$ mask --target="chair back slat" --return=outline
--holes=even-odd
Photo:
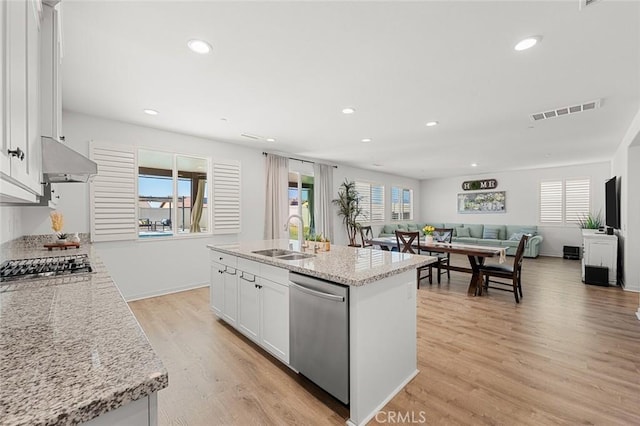
[[[441,242],[450,243],[452,242],[453,230],[453,228],[435,228],[433,232],[434,238],[437,242]],[[440,238],[436,238],[436,234],[440,236]]]
[[[527,235],[523,235],[519,243],[518,247],[516,251],[514,262],[514,271],[516,271],[521,267],[523,260],[523,256],[526,244],[528,240],[529,236]]]
[[[372,227],[370,226],[361,226],[360,229],[360,233],[362,241],[362,247],[369,247],[373,246],[372,242],[373,236]]]
[[[399,252],[406,253],[419,254],[419,248],[417,248],[417,252],[413,246],[415,240],[415,245],[419,247],[419,237],[419,232],[413,232],[395,231],[398,248]]]

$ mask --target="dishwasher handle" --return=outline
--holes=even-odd
[[[313,290],[295,283],[291,282],[289,283],[296,289],[303,292],[314,296],[323,298],[329,300],[339,302],[344,302],[345,298],[342,296]]]

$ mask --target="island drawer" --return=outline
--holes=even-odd
[[[228,266],[235,268],[237,264],[237,257],[235,256],[223,253],[212,249],[210,260]]]
[[[238,258],[237,267],[240,271],[243,271],[255,275],[260,275],[260,265],[258,262],[242,258]]]
[[[286,269],[273,266],[265,264],[260,264],[260,271],[259,276],[272,281],[283,284],[288,284],[289,280],[289,271]]]

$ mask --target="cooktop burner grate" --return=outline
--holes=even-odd
[[[10,281],[29,278],[44,277],[93,272],[87,255],[85,254],[70,255],[12,260],[5,261],[0,267],[0,282]]]

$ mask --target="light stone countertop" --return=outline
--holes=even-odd
[[[27,241],[24,237],[2,246],[2,260],[87,253],[94,273],[6,282],[0,283],[0,425],[64,425],[84,422],[164,388],[168,386],[168,373],[152,348],[146,336],[101,262],[88,242],[84,242],[79,249],[46,251],[42,246],[43,241]]]
[[[386,251],[369,248],[361,248],[331,245],[329,252],[320,251],[311,258],[288,261],[272,257],[251,253],[254,251],[272,248],[289,249],[289,239],[280,240],[267,240],[244,242],[226,245],[207,245],[208,248],[232,255],[287,269],[299,273],[350,286],[360,286],[378,281],[384,278],[436,262],[437,258],[428,256]],[[293,245],[293,251],[299,251],[297,240]],[[314,254],[312,249],[305,249],[305,253]]]

